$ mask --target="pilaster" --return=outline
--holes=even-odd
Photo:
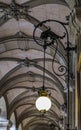
[[[76,76],[76,87],[75,91],[76,91],[75,95],[76,105],[75,103],[76,107],[76,120],[77,130],[81,130],[81,6],[77,6],[76,8],[75,6],[75,11],[76,19],[75,19],[77,24],[79,28],[79,30],[77,34],[77,41],[76,39],[77,47],[77,61]]]

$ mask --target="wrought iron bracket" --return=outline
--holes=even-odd
[[[77,52],[77,45],[73,47],[66,47],[65,50],[71,52],[69,51],[73,51]]]

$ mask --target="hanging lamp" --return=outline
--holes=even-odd
[[[39,111],[44,112],[48,111],[51,107],[51,101],[48,91],[45,90],[45,53],[47,46],[46,42],[44,42],[45,44],[43,46],[44,52],[43,65],[43,84],[42,88],[38,93],[39,96],[36,100],[36,104],[35,102],[36,107]]]

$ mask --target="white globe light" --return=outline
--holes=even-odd
[[[51,107],[51,100],[46,96],[39,96],[41,97],[37,98],[36,103],[36,108],[40,111],[48,111]]]

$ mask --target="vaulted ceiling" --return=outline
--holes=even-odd
[[[23,127],[23,130],[30,129],[34,130],[41,129],[39,130],[46,129],[50,130],[50,123],[52,122],[57,125],[59,121],[60,117],[60,106],[66,102],[66,93],[63,91],[67,89],[66,82],[66,77],[64,76],[60,77],[62,78],[58,78],[58,76],[53,73],[52,68],[52,59],[54,55],[55,51],[55,47],[53,46],[48,47],[46,51],[46,76],[45,85],[47,90],[51,93],[52,105],[51,109],[44,115],[43,115],[36,109],[35,104],[36,99],[38,96],[38,90],[40,90],[42,85],[43,78],[42,73],[43,75],[42,69],[43,71],[43,48],[39,45],[37,45],[33,39],[33,32],[36,25],[41,21],[48,19],[54,19],[62,21],[68,23],[67,18],[70,14],[71,10],[76,3],[78,3],[78,1],[71,0],[0,0],[0,80],[1,78],[0,85],[0,97],[4,97],[6,102],[7,108],[7,114],[8,120],[13,112],[15,112],[17,128],[21,123]],[[55,67],[56,71],[58,71],[56,67],[62,64],[65,65],[67,64],[65,48],[65,43],[66,39],[63,40],[58,40],[58,44],[59,50],[56,56],[55,63]],[[64,31],[62,27],[58,24],[56,23],[50,22],[44,27],[38,29],[36,33],[36,37],[38,37],[38,41],[41,45],[41,39],[39,38],[40,34],[45,28],[46,27],[51,27],[52,31],[61,36],[62,36]],[[68,30],[68,26],[66,26],[67,28]]]

